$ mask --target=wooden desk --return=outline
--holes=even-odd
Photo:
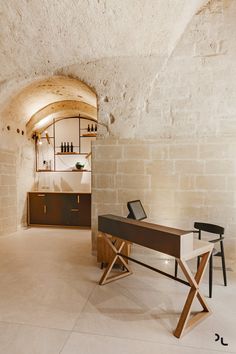
[[[115,280],[119,279],[132,274],[132,270],[126,261],[128,259],[145,267],[186,285],[191,286],[176,328],[173,334],[179,339],[184,331],[193,327],[211,313],[211,312],[204,298],[200,292],[199,287],[212,251],[213,247],[211,243],[194,239],[192,232],[182,230],[125,218],[108,214],[110,215],[106,215],[98,216],[98,229],[102,234],[113,253],[113,257],[108,265],[101,278],[99,284],[103,285]],[[123,254],[122,251],[125,245],[131,242],[166,254],[176,258],[187,280],[183,280]],[[191,273],[186,261],[201,255],[200,264],[195,276]],[[126,270],[117,275],[108,277],[114,265],[117,260],[120,260]],[[190,320],[189,318],[193,302],[196,297],[202,306],[203,311],[194,314]],[[110,235],[114,236],[120,240],[118,248],[112,241]]]

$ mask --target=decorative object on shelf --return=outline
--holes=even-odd
[[[51,160],[46,161],[48,160],[44,160],[43,163],[44,170],[51,171]]]
[[[87,131],[90,132],[90,125],[88,123]]]
[[[76,162],[75,167],[77,167],[75,168],[79,170],[84,169],[82,168],[86,165],[81,163],[81,162]]]
[[[97,132],[97,124],[95,124],[95,132]]]
[[[32,139],[36,141],[35,142],[36,144],[40,144],[41,145],[42,144],[41,139],[41,134],[36,132],[34,132],[33,136],[32,134]],[[9,128],[8,130],[10,130],[10,125]]]
[[[48,144],[50,144],[50,140],[48,132],[46,130],[45,135],[46,133],[46,137]]]
[[[94,130],[94,127],[92,123],[91,128],[91,132],[95,131]]]
[[[72,141],[69,145],[69,142],[65,143],[67,142],[62,143],[64,142],[61,142],[60,151],[60,153],[73,153],[74,148],[73,143]]]

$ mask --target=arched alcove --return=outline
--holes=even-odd
[[[40,134],[49,126],[54,122],[71,117],[83,117],[97,123],[97,100],[96,93],[87,85],[78,79],[65,76],[53,76],[39,79],[25,85],[19,92],[9,95],[7,102],[2,110],[3,144],[6,148],[16,152],[16,192],[14,196],[14,202],[17,206],[17,221],[14,223],[15,227],[26,224],[27,216],[27,192],[34,190],[39,178],[35,168],[35,159],[34,142],[31,138],[35,132]],[[70,191],[68,181],[62,175],[60,183]],[[83,179],[81,172],[76,174],[74,178],[79,181]],[[40,176],[45,181],[40,184],[49,185],[48,178]],[[56,190],[55,180],[51,184]]]
[[[81,113],[93,119],[97,119],[97,98],[95,93],[88,85],[77,79],[64,76],[53,76],[34,81],[26,86],[18,92],[9,97],[2,114],[4,121],[11,121],[17,124],[28,124],[28,130],[33,126],[32,122],[38,121],[52,114],[61,112],[62,118],[68,109],[70,112],[75,111],[75,115]]]
[[[32,132],[39,132],[39,133],[52,124],[53,121],[66,118],[77,116],[81,116],[92,120],[97,121],[97,107],[92,106],[87,103],[79,101],[69,100],[62,101],[54,102],[44,107],[35,113],[28,122],[26,126],[28,134]]]

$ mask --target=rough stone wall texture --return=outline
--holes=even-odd
[[[235,134],[234,125],[235,102],[234,97],[235,93],[234,66],[236,52],[235,41],[235,23],[236,5],[235,1],[216,0],[211,2],[203,11],[196,15],[182,36],[171,56],[121,57],[105,58],[84,63],[80,63],[57,71],[58,74],[70,75],[79,77],[96,90],[99,101],[99,119],[108,125],[110,135],[115,137],[134,138],[170,138],[189,136],[197,137],[206,136],[227,136]]]
[[[35,159],[34,146],[32,143],[26,136],[25,130],[17,130],[16,126],[10,122],[9,123],[10,130],[5,129],[1,134],[0,149],[0,153],[5,151],[7,149],[9,155],[14,156],[14,168],[9,167],[9,172],[14,170],[15,176],[15,182],[14,193],[10,196],[15,199],[14,203],[15,207],[14,211],[12,215],[12,220],[15,219],[12,223],[11,231],[16,231],[17,227],[26,226],[27,218],[27,192],[34,188],[35,178]],[[5,208],[4,197],[1,201],[0,206],[1,210]],[[2,188],[2,197],[6,191],[6,197],[8,194],[8,189]],[[4,233],[8,232],[6,228]],[[21,133],[24,132],[24,135]]]
[[[235,198],[236,176],[236,161],[235,157],[236,143],[234,138],[221,139],[218,143],[214,138],[198,138],[170,139],[141,140],[131,139],[113,139],[97,140],[93,147],[93,177],[92,182],[93,222],[94,234],[93,245],[96,249],[97,214],[112,213],[127,216],[128,212],[126,205],[128,200],[140,199],[143,203],[149,221],[184,229],[192,229],[194,221],[204,221],[224,225],[226,229],[226,239],[227,255],[235,257],[236,209]]]
[[[81,2],[68,0],[60,2],[56,0],[48,1],[20,1],[14,0],[1,3],[1,27],[0,36],[1,42],[0,61],[1,67],[0,80],[0,147],[8,148],[16,152],[17,160],[18,225],[26,222],[26,192],[34,187],[34,153],[33,146],[26,138],[17,134],[17,129],[25,131],[25,125],[29,112],[24,110],[27,97],[20,102],[16,100],[30,83],[52,75],[63,74],[82,79],[96,90],[100,97],[100,119],[109,127],[109,133],[105,128],[100,132],[104,136],[108,136],[110,131],[110,125],[114,124],[115,130],[127,132],[127,136],[134,136],[133,129],[142,110],[144,93],[168,56],[169,56],[193,15],[206,0],[151,0],[145,5],[142,0],[120,1],[113,0],[85,1]],[[63,90],[58,86],[58,94],[63,97]],[[38,98],[37,103],[39,107],[45,100]],[[6,129],[8,124],[11,128],[10,132]]]
[[[13,232],[16,230],[17,224],[16,216],[17,214],[17,206],[16,199],[17,194],[16,183],[16,155],[12,152],[5,150],[0,149],[0,236],[4,234]]]
[[[191,229],[195,220],[218,223],[226,227],[228,256],[235,257],[235,233],[236,229],[235,216],[236,205],[235,200],[235,189],[236,171],[235,167],[236,103],[235,61],[236,55],[236,1],[211,1],[203,10],[196,15],[182,37],[171,57],[163,63],[162,68],[152,80],[139,82],[139,74],[133,82],[135,89],[131,91],[134,97],[143,97],[134,102],[133,110],[126,112],[125,105],[118,108],[123,114],[116,113],[117,105],[111,105],[108,112],[103,107],[110,102],[101,103],[100,110],[108,116],[100,116],[109,123],[109,111],[119,118],[109,124],[110,134],[119,139],[109,145],[109,141],[102,143],[98,141],[94,148],[93,207],[93,221],[95,231],[97,215],[106,212],[127,214],[125,207],[126,200],[139,198],[144,201],[149,217],[157,222]],[[108,172],[99,170],[99,161],[102,157],[107,160]],[[143,139],[138,142],[122,142],[121,138],[129,137]],[[106,85],[109,93],[113,83],[107,79]],[[117,94],[111,100],[122,103]],[[120,83],[120,87],[131,84],[127,76],[127,83]],[[155,139],[157,146],[148,140]],[[136,144],[137,150],[132,152],[132,148]],[[112,178],[113,172],[118,175]],[[154,74],[154,67],[150,77]],[[113,168],[112,174],[108,171]]]
[[[146,3],[142,0],[89,0],[85,1],[69,0],[43,0],[39,1],[35,0],[9,0],[1,3],[1,50],[0,55],[1,69],[0,80],[8,80],[31,77],[48,74],[49,71],[53,72],[57,68],[81,62],[92,61],[106,57],[114,58],[124,56],[158,56],[168,54],[175,45],[176,41],[195,12],[207,0],[150,0]]]
[[[99,120],[108,127],[100,129],[99,134],[104,138],[94,145],[93,168],[93,227],[96,232],[96,215],[107,211],[126,215],[125,204],[128,199],[141,198],[152,220],[182,227],[192,227],[193,220],[200,218],[206,221],[222,223],[226,228],[228,238],[233,235],[235,228],[235,173],[234,140],[236,132],[236,86],[234,65],[236,53],[236,2],[232,0],[212,0],[189,22],[200,1],[148,1],[143,10],[143,1],[130,1],[127,9],[127,1],[88,1],[80,10],[82,21],[70,17],[71,12],[76,13],[76,1],[70,1],[68,17],[60,17],[58,13],[65,12],[66,0],[60,10],[55,7],[55,1],[45,2],[41,9],[39,2],[23,2],[20,9],[11,2],[4,3],[10,15],[15,16],[14,27],[4,35],[6,48],[12,31],[16,33],[13,40],[17,43],[26,38],[24,51],[12,53],[13,60],[3,60],[4,73],[1,98],[4,102],[25,84],[41,75],[66,75],[79,78],[96,90],[99,101]],[[18,181],[19,187],[24,180],[26,190],[32,186],[33,155],[28,142],[23,140],[15,148],[18,152],[22,174]],[[41,21],[53,13],[63,20],[61,24],[52,19],[45,29]],[[41,45],[35,49],[31,42],[37,37]],[[26,32],[27,18],[32,30]],[[92,21],[88,14],[93,14],[97,21]],[[8,142],[8,132],[4,130],[3,134]],[[34,27],[28,18],[35,18]],[[133,189],[133,181],[139,185]],[[20,195],[25,199],[25,190]],[[26,171],[31,175],[25,178]],[[47,37],[50,32],[50,42]],[[18,47],[12,43],[12,48]]]

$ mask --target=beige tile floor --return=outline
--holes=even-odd
[[[236,353],[236,263],[231,261],[227,264],[232,270],[228,272],[229,285],[226,289],[222,284],[222,273],[217,268],[214,272],[214,289],[213,298],[207,300],[214,314],[178,341],[172,334],[187,294],[187,287],[137,265],[133,265],[134,275],[104,286],[99,286],[98,281],[102,273],[90,251],[90,230],[79,230],[31,228],[0,239],[0,354],[92,354],[97,353],[126,354],[166,354],[173,353],[180,354]],[[154,252],[143,253],[143,248],[135,247],[134,252],[135,256],[172,273],[174,265],[172,259],[167,265],[163,256]],[[219,333],[229,346],[222,346],[219,342],[215,342],[215,333]],[[207,276],[202,283],[202,292],[207,296]],[[200,309],[196,302],[195,309]]]

